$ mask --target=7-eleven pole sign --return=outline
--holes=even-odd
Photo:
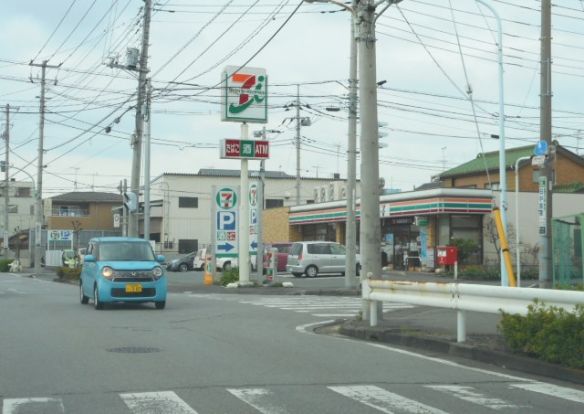
[[[222,77],[223,88],[222,107],[222,121],[257,123],[267,123],[267,77],[265,69],[248,67],[240,68],[237,66],[228,66],[223,70]]]

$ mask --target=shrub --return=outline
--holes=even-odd
[[[541,302],[536,302],[530,306],[526,316],[502,312],[502,318],[498,328],[501,332],[508,347],[515,352],[520,352],[548,362],[556,363],[579,369],[584,368],[584,313],[584,305],[578,304],[574,312],[568,312],[561,308],[551,306],[547,307]]]
[[[1,259],[0,262],[0,272],[7,272],[10,270],[9,266],[11,262],[12,264],[13,259]]]
[[[79,280],[81,272],[81,268],[57,267],[56,271],[57,275],[60,279],[69,280]]]
[[[451,240],[451,245],[457,246],[458,254],[458,260],[459,264],[463,264],[471,255],[478,251],[479,247],[477,243],[472,240],[455,238]]]
[[[232,267],[232,268],[226,271],[224,271],[220,279],[220,284],[224,286],[225,286],[230,283],[237,282],[239,281],[239,268],[237,267]]]

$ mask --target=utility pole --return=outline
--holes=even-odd
[[[355,11],[358,28],[358,53],[360,85],[359,92],[360,114],[361,182],[360,231],[361,280],[364,284],[369,276],[377,277],[381,275],[380,245],[381,241],[379,206],[379,157],[378,134],[377,97],[376,68],[375,7],[373,0],[360,0]]]
[[[300,86],[298,83],[297,88],[296,113],[296,205],[300,205],[301,202],[300,197],[300,190],[301,186],[300,181],[300,168],[301,170],[300,161],[300,139],[301,141],[300,133],[301,129],[300,106]]]
[[[144,240],[150,240],[150,172],[151,138],[151,95],[152,89],[151,80],[147,78],[146,115],[146,129],[145,133],[146,137],[145,142],[145,155],[144,178]]]
[[[551,0],[541,0],[541,43],[540,116],[540,140],[546,141],[549,152],[540,177],[540,188],[545,189],[545,227],[540,225],[539,275],[539,287],[544,288],[550,288],[552,284],[552,251],[551,226],[553,213],[552,202],[552,193],[554,182],[555,149],[552,143],[552,89],[551,82],[552,78],[551,65]]]
[[[356,199],[356,165],[357,149],[356,145],[357,115],[357,60],[358,54],[356,37],[355,18],[355,14],[351,12],[350,49],[349,97],[348,132],[348,149],[347,172],[347,205],[346,209],[347,213],[345,234],[346,238],[346,251],[345,287],[349,288],[356,285],[355,274],[356,276],[356,215],[355,211]],[[357,6],[357,0],[352,0],[352,9],[355,10]]]
[[[42,201],[42,178],[43,166],[44,144],[45,101],[46,68],[57,68],[61,65],[56,66],[48,65],[48,61],[44,60],[41,64],[35,64],[31,62],[29,66],[41,67],[41,84],[40,107],[39,137],[37,163],[37,184],[35,206],[35,238],[34,261],[34,270],[37,275],[41,273],[42,241],[42,226],[43,222]]]
[[[263,278],[264,245],[263,240],[263,213],[265,201],[264,188],[265,190],[265,159],[260,160],[259,182],[257,198],[258,199],[257,206],[257,219],[258,241],[256,260],[257,280],[261,281]],[[267,140],[267,132],[264,124],[261,131],[262,140]]]
[[[5,174],[4,197],[4,221],[3,244],[3,254],[6,259],[9,251],[9,242],[8,238],[9,234],[9,165],[9,156],[10,148],[9,144],[10,124],[10,106],[8,103],[6,106],[6,121],[5,130],[3,136],[5,140]]]
[[[144,9],[144,19],[141,52],[138,71],[139,72],[137,98],[135,122],[135,132],[132,143],[133,150],[133,154],[131,174],[130,191],[134,193],[139,201],[141,159],[142,139],[144,123],[144,105],[145,99],[148,68],[147,69],[150,26],[152,4],[152,0],[145,0]],[[139,208],[135,212],[129,212],[129,225],[128,232],[130,237],[139,237]]]

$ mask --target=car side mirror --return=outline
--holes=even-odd
[[[158,263],[164,263],[165,261],[165,256],[163,255],[158,255],[156,259]]]
[[[96,262],[96,259],[94,255],[88,254],[90,255],[85,255],[84,258],[84,262]]]

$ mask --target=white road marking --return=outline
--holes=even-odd
[[[275,406],[270,400],[272,392],[264,388],[240,388],[236,389],[226,389],[230,393],[254,408],[263,414],[288,414],[287,410],[281,407]]]
[[[388,414],[393,414],[395,410],[406,413],[419,414],[447,414],[444,411],[418,402],[394,393],[388,391],[376,386],[368,385],[356,385],[352,386],[329,386],[328,388],[337,393]]]
[[[25,406],[29,405],[36,405],[41,404],[45,405],[49,404],[53,407],[51,412],[57,414],[61,413],[64,414],[65,412],[62,400],[59,398],[44,398],[33,398],[11,399],[4,399],[3,404],[2,414],[16,414],[21,412],[21,408],[25,408]],[[54,411],[55,407],[59,410],[58,413]],[[48,412],[44,408],[48,408],[44,406],[43,412]]]
[[[198,413],[194,410],[173,392],[169,391],[163,392],[129,393],[120,394],[121,397],[130,410],[135,414],[159,414],[163,413],[182,414],[196,414]]]
[[[509,384],[510,387],[517,388],[529,391],[543,394],[554,397],[579,403],[584,403],[584,392],[579,390],[569,388],[541,382],[533,382],[529,383],[525,383]]]
[[[495,410],[508,409],[512,409],[516,410],[523,407],[528,407],[526,406],[519,406],[498,398],[485,396],[485,395],[478,392],[472,387],[468,386],[454,385],[427,385],[424,387],[443,392],[465,401]]]
[[[338,314],[330,313],[316,313],[311,315],[318,317],[326,317],[345,318],[352,318],[356,316],[356,313],[345,314],[337,313]]]

